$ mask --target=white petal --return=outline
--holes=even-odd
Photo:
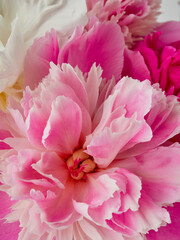
[[[44,33],[52,28],[62,33],[62,34],[66,34],[72,32],[74,28],[77,24],[85,25],[87,20],[86,15],[86,2],[83,0],[37,0],[26,1],[22,0],[2,0],[2,10],[6,20],[10,22],[17,16],[20,21],[21,29],[23,33],[26,44],[27,47],[32,43],[32,39],[44,35]]]
[[[0,92],[4,91],[6,87],[12,86],[16,81],[22,70],[23,61],[24,55],[24,44],[23,37],[21,33],[19,23],[17,18],[13,21],[12,26],[12,31],[7,42],[5,46],[3,48],[3,44],[1,42],[0,53]]]

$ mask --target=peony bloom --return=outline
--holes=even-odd
[[[78,66],[83,73],[88,73],[94,63],[101,66],[103,70],[102,76],[107,79],[111,79],[113,75],[116,81],[120,80],[123,66],[124,42],[124,38],[121,30],[116,23],[110,22],[101,23],[97,22],[87,31],[82,27],[79,26],[77,27],[69,40],[62,43],[62,46],[58,44],[58,37],[55,31],[48,32],[45,36],[35,40],[31,47],[28,50],[25,58],[24,71],[24,80],[25,86],[30,86],[31,89],[34,89],[42,79],[44,77],[49,73],[49,66],[50,62],[57,64],[68,63],[74,67]]]
[[[32,44],[34,39],[43,35],[45,32],[53,27],[57,31],[62,35],[67,35],[71,33],[76,25],[79,24],[86,25],[86,5],[84,0],[78,0],[78,3],[72,0],[65,0],[50,1],[42,0],[38,1],[10,0],[1,0],[0,5],[0,33],[1,31],[0,41],[0,108],[5,111],[7,103],[6,99],[8,95],[13,95],[18,99],[22,93],[23,83],[23,63],[25,54],[28,47]]]
[[[148,34],[157,26],[157,18],[159,11],[161,0],[113,0],[115,1],[109,0],[86,0],[88,12],[87,14],[89,18],[89,22],[90,26],[95,20],[94,17],[97,17],[101,22],[106,21],[113,21],[118,23],[121,28],[124,35],[127,46],[131,46]]]
[[[180,98],[180,35],[180,22],[168,22],[158,27],[159,31],[147,36],[143,42],[141,42],[135,51],[133,51],[126,49],[124,55],[124,62],[123,75],[133,77],[142,80],[149,79],[153,85],[153,83],[159,83],[162,90],[163,90],[168,94],[172,94],[176,95]]]
[[[180,105],[175,96],[165,96],[156,84],[151,86],[149,81],[142,82],[126,77],[116,84],[114,80],[108,81],[102,77],[102,69],[93,65],[87,74],[83,74],[77,67],[73,68],[68,64],[62,64],[61,68],[52,63],[50,72],[33,91],[27,86],[20,106],[11,99],[6,116],[1,111],[1,129],[4,130],[3,143],[8,145],[1,152],[0,168],[1,172],[2,191],[6,192],[15,203],[12,207],[12,211],[6,218],[8,222],[20,221],[21,231],[17,240],[62,240],[66,239],[89,240],[117,240],[140,240],[151,229],[157,230],[160,226],[170,222],[170,218],[165,206],[180,200],[180,161],[180,144],[162,146],[165,141],[180,132]]]

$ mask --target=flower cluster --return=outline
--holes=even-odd
[[[0,28],[3,33],[0,48],[0,82],[0,217],[1,239],[24,240],[150,240],[170,238],[174,240],[178,232],[169,231],[169,227],[179,209],[180,193],[180,37],[180,22],[157,23],[156,18],[159,12],[160,0],[94,0],[34,1],[2,0],[0,4]]]

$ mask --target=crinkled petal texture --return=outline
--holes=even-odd
[[[166,97],[157,85],[151,86],[150,81],[140,81],[126,77],[117,83],[102,78],[102,69],[93,65],[87,74],[83,74],[78,67],[74,68],[68,64],[64,64],[60,67],[51,63],[51,68],[47,77],[32,91],[28,86],[25,90],[23,98],[19,107],[12,101],[8,109],[7,115],[2,112],[1,125],[6,132],[0,131],[2,141],[4,145],[1,152],[0,180],[3,184],[0,189],[8,194],[16,202],[12,207],[12,211],[6,217],[8,222],[20,221],[21,231],[17,240],[73,240],[107,240],[111,239],[124,240],[130,239],[135,240],[143,239],[145,234],[150,230],[157,230],[160,226],[170,222],[168,211],[163,207],[180,200],[180,180],[179,176],[180,164],[180,146],[176,144],[168,146],[161,145],[179,132],[180,120],[179,104],[176,97],[170,96]]]
[[[112,21],[118,23],[122,29],[125,39],[126,45],[130,46],[134,45],[137,41],[152,31],[157,25],[157,18],[159,11],[161,0],[126,0],[122,1],[102,0],[99,1],[95,0],[86,0],[88,12],[89,22],[90,26],[94,20],[95,15],[101,22],[108,21]]]

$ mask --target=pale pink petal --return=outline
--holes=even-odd
[[[84,73],[89,72],[90,69],[94,62],[102,67],[103,71],[102,76],[110,80],[114,75],[116,80],[120,79],[122,70],[123,60],[124,43],[123,36],[119,27],[117,24],[110,22],[109,23],[95,24],[88,32],[76,34],[72,37],[68,43],[63,46],[59,55],[59,59],[58,61],[61,65],[63,62],[71,64],[74,68],[77,65],[82,71]],[[79,46],[79,41],[81,43]]]
[[[155,149],[140,155],[135,158],[131,158],[123,160],[121,160],[114,165],[118,165],[120,167],[125,167],[139,176],[143,178],[143,187],[149,195],[153,200],[155,202],[160,205],[169,204],[179,201],[180,197],[180,177],[179,172],[180,164],[179,160],[180,156],[180,148],[179,144],[175,144],[167,147],[159,147]]]
[[[88,109],[88,98],[85,84],[84,77],[82,78],[78,75],[78,71],[77,71],[70,66],[72,65],[66,64],[62,64],[61,69],[62,67],[62,71],[60,71],[60,68],[59,68],[53,64],[51,64],[51,68],[50,72],[51,74],[51,78],[62,83],[67,85],[67,87],[71,88],[71,89],[74,93],[76,96],[84,106],[85,107]],[[67,94],[67,90],[63,92],[66,92]],[[72,99],[74,100],[73,96]],[[79,103],[78,101],[77,103]]]
[[[71,99],[78,104],[81,109],[82,113],[82,138],[89,134],[91,129],[91,123],[90,116],[88,112],[88,99],[87,94],[85,90],[85,86],[82,84],[81,79],[79,79],[75,71],[68,65],[63,65],[63,70],[57,69],[59,68],[52,64],[52,70],[50,70],[50,74],[45,80],[44,78],[43,84],[41,84],[33,91],[27,88],[26,89],[23,100],[22,99],[22,104],[24,108],[26,117],[26,125],[28,137],[31,143],[37,146],[42,147],[42,138],[44,129],[46,126],[51,110],[51,103],[55,100],[57,96],[61,96],[62,95]],[[39,99],[39,93],[41,97]]]
[[[129,119],[122,116],[122,117],[114,120],[111,125],[111,128],[106,127],[101,133],[94,137],[93,137],[91,142],[87,145],[87,149],[86,152],[90,155],[94,157],[94,161],[98,164],[98,166],[102,168],[106,167],[113,161],[116,156],[121,150],[124,147],[129,144],[129,147],[140,141],[146,141],[151,138],[151,130],[146,131],[143,125],[145,125],[139,121],[138,121],[133,117]],[[143,132],[144,136],[140,134],[138,135],[142,130],[144,128]]]
[[[140,82],[136,80],[129,78],[124,78],[119,82],[117,83],[114,89],[113,93],[104,103],[102,117],[98,125],[89,137],[88,135],[84,146],[88,147],[87,148],[87,153],[93,156],[95,161],[99,166],[103,167],[107,167],[114,159],[119,152],[124,148],[129,148],[139,142],[144,142],[150,140],[152,136],[150,127],[145,123],[144,117],[149,111],[151,106],[152,98],[152,89],[148,81]]]
[[[81,134],[84,141],[85,136],[89,134],[91,130],[91,122],[90,115],[88,111],[89,106],[88,97],[85,86],[85,80],[80,78],[75,70],[68,64],[63,64],[62,67],[63,71],[61,71],[58,67],[53,64],[51,65],[52,69],[51,71],[50,69],[50,74],[51,78],[50,81],[55,81],[54,84],[49,84],[49,82],[46,82],[48,89],[49,87],[50,98],[51,98],[50,102],[58,96],[62,95],[71,99],[76,103],[78,104],[81,110],[82,114],[82,132]],[[44,97],[43,99],[46,103],[47,93],[47,92],[45,88],[44,91]]]
[[[60,96],[56,98],[56,100],[52,103],[52,107],[51,114],[47,122],[47,124],[44,130],[42,141],[45,147],[49,150],[57,151],[61,154],[65,155],[72,154],[74,150],[78,145],[79,140],[82,127],[82,115],[81,110],[77,104],[70,99],[62,96]],[[57,131],[58,128],[58,133]]]
[[[102,70],[100,67],[96,68],[95,65],[93,65],[88,74],[88,76],[86,86],[86,90],[88,95],[89,105],[89,112],[91,116],[94,112],[98,99],[99,95],[99,87],[101,83],[101,76],[103,71]]]
[[[149,141],[144,143],[140,143],[130,149],[129,150],[119,154],[118,158],[124,158],[124,157],[137,155],[145,152],[148,150],[158,146],[162,144],[179,133],[180,129],[180,114],[179,116],[180,107],[179,102],[178,102],[176,97],[172,96],[168,96],[166,97],[162,92],[157,86],[158,85],[154,85],[152,108],[146,116],[146,121],[149,125],[151,127],[153,134],[152,139]]]
[[[48,191],[46,197],[39,191],[36,191],[32,190],[30,194],[32,198],[36,201],[38,205],[45,215],[45,220],[57,227],[64,226],[71,224],[78,219],[79,219],[80,215],[76,212],[74,210],[72,199],[73,193],[73,189],[74,187],[72,183],[70,183],[66,185],[66,189],[64,190],[58,191],[57,195],[53,192]]]
[[[133,174],[123,169],[118,169],[114,169],[104,170],[105,173],[100,172],[98,173],[92,174],[87,178],[86,187],[82,183],[77,185],[80,192],[79,193],[76,198],[78,198],[74,202],[75,209],[85,217],[99,224],[106,226],[106,220],[112,218],[112,214],[114,213],[126,211],[131,208],[133,211],[137,210],[139,206],[138,203],[140,197],[141,183],[139,178]],[[97,190],[101,188],[103,190],[101,193]]]
[[[44,113],[43,115],[44,110],[43,112],[44,109],[41,109],[41,112],[40,109],[38,107],[34,106],[35,107],[31,108],[26,119],[26,125],[28,138],[31,143],[36,146],[40,147],[44,146],[42,144],[42,139],[44,128],[45,128],[48,117],[47,115],[46,118]]]
[[[150,86],[149,81],[144,81],[140,83],[139,81],[126,77],[122,78],[115,87],[115,91],[118,90],[119,92],[117,97],[114,103],[114,108],[115,108],[121,105],[125,105],[125,108],[127,111],[126,117],[131,117],[136,111],[137,115],[137,120],[140,120],[144,118],[144,117],[149,111],[151,107],[152,99],[152,89]],[[146,99],[146,101],[143,100]]]
[[[114,214],[112,220],[107,220],[108,223],[111,228],[115,230],[131,236],[131,235],[135,235],[139,232],[140,233],[146,233],[151,229],[157,230],[164,222],[169,223],[170,223],[170,218],[168,213],[165,209],[160,207],[153,202],[144,191],[140,192],[142,193],[141,198],[139,202],[139,209],[136,211],[130,211],[130,210],[124,213],[120,214]]]
[[[42,153],[41,159],[36,163],[35,163],[31,166],[39,173],[46,178],[51,179],[58,187],[63,188],[64,188],[64,184],[65,184],[69,174],[67,168],[67,167],[63,160],[54,152],[44,152],[46,153]]]
[[[124,239],[121,234],[112,230],[96,225],[92,222],[86,219],[84,219],[74,224],[74,233],[75,239],[80,240],[85,240],[83,239],[90,240],[103,240],[107,239],[120,240],[124,240]]]
[[[112,217],[112,213],[113,211],[117,211],[119,207],[119,203],[120,199],[119,199],[115,196],[114,198],[114,193],[119,190],[115,180],[106,174],[93,174],[88,176],[86,184],[82,183],[78,184],[77,186],[79,190],[79,196],[76,192],[76,197],[73,203],[76,210],[79,213],[85,217],[98,222],[102,224],[105,224],[105,220],[106,218],[110,218]],[[103,189],[100,192],[99,189]],[[113,201],[113,197],[114,199],[116,201]],[[108,202],[107,204],[105,203]]]
[[[50,31],[52,32],[46,33],[46,35],[40,38],[35,40],[33,44],[28,50],[24,61],[24,86],[28,86],[32,89],[34,89],[39,83],[49,72],[50,65],[49,64],[51,61],[57,64],[57,62],[59,51],[58,41],[57,39],[56,32],[53,30]]]

